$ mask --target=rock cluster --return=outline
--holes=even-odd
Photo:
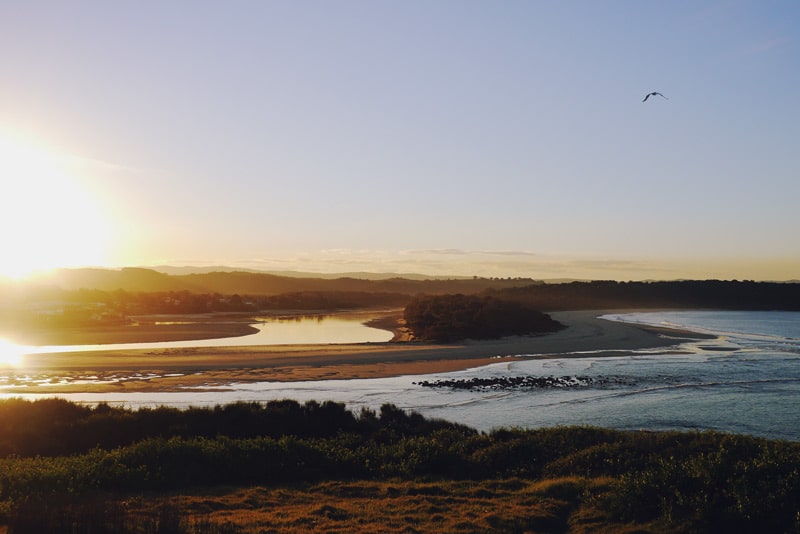
[[[477,377],[468,379],[441,379],[430,381],[421,381],[412,383],[423,387],[459,389],[464,390],[525,390],[565,388],[618,385],[630,385],[631,381],[623,377],[558,376],[539,376],[526,375],[520,376]]]

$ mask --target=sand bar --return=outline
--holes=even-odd
[[[701,334],[653,328],[599,319],[600,311],[551,312],[552,317],[567,325],[567,329],[547,335],[511,337],[488,341],[471,341],[454,344],[434,344],[407,342],[313,345],[282,345],[231,347],[121,350],[26,355],[23,366],[13,370],[16,375],[38,376],[42,381],[51,378],[49,383],[10,383],[0,389],[4,393],[52,393],[86,391],[169,391],[191,386],[213,387],[232,382],[323,380],[327,379],[372,378],[451,371],[475,367],[498,362],[497,358],[542,358],[622,355],[633,350],[662,348],[667,352],[683,340],[708,338]],[[124,379],[135,374],[136,380]]]

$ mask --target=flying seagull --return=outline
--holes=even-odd
[[[669,99],[662,94],[658,92],[652,92],[648,94],[647,94],[643,100],[642,102],[646,102],[649,97],[657,95],[663,97],[661,98]]]

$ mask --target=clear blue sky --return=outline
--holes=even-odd
[[[15,164],[0,164],[7,216],[0,221],[11,257],[28,257],[9,272],[60,265],[220,264],[312,271],[358,270],[499,276],[614,278],[800,278],[800,1],[284,1],[47,2],[0,1],[0,133]],[[54,158],[49,171],[28,171],[43,154]],[[641,101],[652,90],[668,96]]]

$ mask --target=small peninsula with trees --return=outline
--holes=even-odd
[[[414,338],[425,341],[446,342],[460,341],[466,339],[493,339],[507,336],[518,335],[544,334],[564,328],[562,324],[543,313],[524,303],[485,296],[456,294],[424,297],[416,298],[404,308],[404,318],[406,327],[410,329]]]

